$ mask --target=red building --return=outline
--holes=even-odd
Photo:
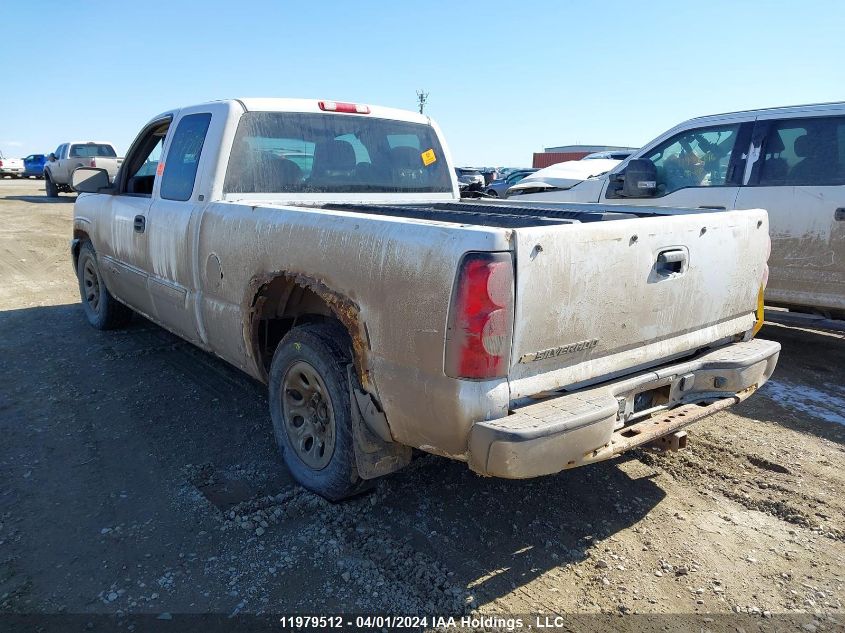
[[[637,148],[617,146],[589,145],[571,145],[567,146],[551,147],[545,149],[543,153],[533,153],[533,168],[543,168],[558,163],[573,160],[579,160],[585,156],[594,152],[618,150],[633,150]]]

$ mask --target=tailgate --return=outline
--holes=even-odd
[[[688,214],[515,229],[514,234],[516,265],[516,294],[514,334],[509,375],[512,399],[600,378],[610,378],[693,351],[712,342],[749,330],[754,324],[757,299],[769,246],[767,213],[761,210]]]

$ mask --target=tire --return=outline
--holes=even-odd
[[[493,189],[488,189],[486,193],[490,196],[493,197],[498,197],[498,193]]]
[[[360,479],[355,461],[352,431],[352,414],[346,366],[352,362],[348,336],[340,326],[330,323],[313,323],[294,328],[282,340],[275,351],[269,374],[270,411],[277,444],[294,479],[305,488],[334,502],[359,494],[370,487],[370,482]]]
[[[125,326],[131,320],[133,313],[131,309],[117,301],[109,292],[100,273],[96,254],[90,242],[86,242],[81,246],[77,264],[77,272],[82,306],[88,321],[93,327],[102,330],[116,329]]]
[[[50,174],[45,172],[44,178],[45,182],[45,189],[47,197],[51,197],[53,198],[58,197],[59,192],[58,190],[58,186],[55,184],[50,176]]]

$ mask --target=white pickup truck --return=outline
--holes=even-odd
[[[25,170],[25,166],[23,160],[18,158],[6,158],[0,151],[0,178],[7,176],[15,178],[19,178],[23,177]]]
[[[112,143],[88,141],[64,143],[48,156],[48,161],[44,169],[45,190],[48,197],[57,197],[60,192],[72,192],[70,184],[73,171],[80,167],[90,167],[104,169],[112,180],[116,175],[123,159],[118,157]]]
[[[461,204],[451,157],[434,122],[421,114],[359,104],[294,99],[243,99],[209,103],[163,112],[141,130],[113,184],[104,169],[82,167],[74,171],[75,203],[72,249],[85,314],[93,327],[120,327],[135,311],[267,383],[275,436],[293,476],[306,487],[334,500],[357,493],[372,479],[408,464],[412,447],[467,462],[476,473],[513,479],[543,475],[605,459],[662,438],[668,448],[684,444],[683,427],[747,397],[772,375],[780,345],[753,337],[762,322],[761,301],[769,243],[766,211],[722,211],[592,205]]]

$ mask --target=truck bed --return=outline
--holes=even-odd
[[[339,204],[325,204],[321,208],[395,217],[404,217],[422,220],[449,222],[499,228],[523,228],[548,225],[598,222],[645,217],[665,216],[714,212],[703,209],[683,209],[679,208],[589,204],[577,204],[529,205],[504,202],[456,202],[425,205]]]
[[[755,324],[756,299],[763,279],[768,236],[765,212],[758,210],[736,211],[566,203],[547,205],[451,202],[447,203],[393,205],[373,204],[326,204],[322,209],[456,224],[455,229],[478,227],[509,230],[506,239],[514,255],[516,308],[508,377],[511,396],[516,399],[548,390],[577,386],[642,369],[745,334]]]

